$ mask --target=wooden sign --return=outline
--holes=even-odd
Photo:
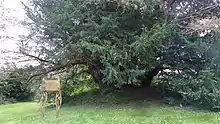
[[[47,102],[48,92],[51,92],[56,94],[55,100],[56,108],[56,117],[58,117],[59,113],[59,111],[62,101],[60,86],[60,81],[59,77],[53,77],[49,78],[43,78],[42,87],[42,95],[40,101],[40,108],[42,117],[44,117],[44,113],[46,104]]]
[[[60,82],[59,78],[57,79],[43,79],[42,89],[45,91],[53,91],[51,92],[55,91],[59,91],[60,89]]]

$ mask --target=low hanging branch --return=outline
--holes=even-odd
[[[56,72],[56,74],[58,74],[62,73],[66,71],[75,65],[81,64],[85,64],[88,63],[84,60],[86,59],[76,59],[71,61],[70,61],[64,64],[58,65],[54,63],[54,66],[49,69],[46,71],[41,72],[37,73],[34,74],[30,76],[30,77],[27,81],[29,82],[31,80],[35,77],[48,74],[48,73],[52,72]]]
[[[36,56],[29,54],[23,50],[21,49],[20,48],[20,52],[24,55],[26,56],[34,59],[41,62],[47,63],[56,64],[52,61],[46,60],[41,58],[38,56]]]

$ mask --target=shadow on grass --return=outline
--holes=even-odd
[[[139,107],[156,106],[163,106],[162,100],[160,94],[155,90],[151,88],[150,89],[142,88],[125,88],[127,89],[120,90],[98,89],[96,89],[86,92],[81,93],[77,95],[70,97],[65,97],[64,104],[63,106],[73,106],[86,105],[104,107],[135,107],[135,108]]]

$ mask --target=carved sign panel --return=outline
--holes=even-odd
[[[45,78],[43,80],[43,84],[42,84],[44,92],[45,91],[59,91],[60,89],[60,82],[59,78],[53,78],[49,79]]]

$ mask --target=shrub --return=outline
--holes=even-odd
[[[0,105],[3,104],[15,103],[16,101],[16,100],[12,98],[8,98],[1,94],[0,95]]]
[[[31,82],[27,82],[26,78],[25,78],[26,76],[23,70],[15,68],[16,69],[11,70],[0,78],[0,95],[1,103],[9,103],[17,101],[27,101],[31,99],[34,94],[34,90],[33,89],[35,85],[31,85]]]
[[[182,102],[186,105],[195,105],[195,106],[213,110],[220,108],[220,77],[217,76],[213,71],[209,70],[205,70],[205,71],[200,72],[196,78],[188,77],[189,78],[177,77],[171,79],[166,87],[168,89],[174,92],[175,92],[179,93],[182,97]]]
[[[19,81],[11,80],[13,81],[8,81],[3,84],[2,93],[5,97],[11,99],[11,98],[13,99],[17,99],[15,100],[20,101],[29,100],[31,95],[32,94],[30,89],[28,88],[26,84],[24,84],[20,81]]]

